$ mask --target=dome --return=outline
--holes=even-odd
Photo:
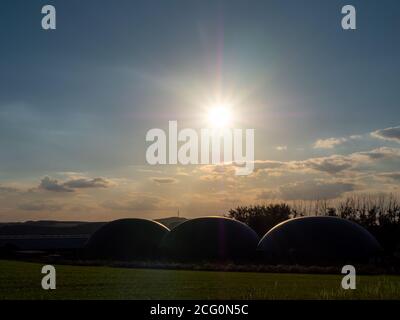
[[[344,219],[333,217],[302,217],[285,221],[272,228],[261,240],[257,249],[263,258],[270,262],[277,263],[318,264],[320,265],[338,263],[366,262],[381,251],[380,245],[372,235],[360,225]]]
[[[235,220],[222,217],[203,217],[186,221],[176,227],[167,234],[162,243],[162,249],[165,255],[169,258],[177,260],[205,260],[209,261],[220,260],[234,260],[251,258],[255,254],[259,238],[255,232],[245,224]]]
[[[86,246],[86,253],[88,258],[95,259],[130,260],[155,258],[158,251],[159,245],[162,239],[169,231],[167,227],[157,222],[144,219],[122,219],[114,221],[108,223],[102,227],[91,236]]]

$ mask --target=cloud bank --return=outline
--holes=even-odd
[[[53,179],[47,176],[41,180],[38,188],[44,190],[54,192],[73,192],[77,189],[100,188],[107,188],[115,184],[111,180],[104,178],[100,177],[89,179],[91,178],[84,178],[74,179],[68,180],[64,182],[60,182],[56,179]]]

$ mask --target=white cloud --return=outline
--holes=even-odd
[[[326,139],[320,139],[316,141],[313,147],[316,149],[332,149],[337,146],[347,141],[347,139],[345,138],[330,138]]]

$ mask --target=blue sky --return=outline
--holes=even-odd
[[[19,220],[40,218],[97,220],[129,215],[151,217],[171,215],[180,207],[184,215],[221,213],[232,205],[277,199],[286,200],[341,197],[351,192],[397,192],[398,188],[399,106],[400,43],[398,39],[400,4],[396,1],[182,1],[37,1],[3,0],[0,4],[0,188],[0,220]],[[228,169],[220,177],[212,168],[148,167],[145,162],[146,132],[153,127],[167,128],[168,120],[177,120],[181,126],[201,127],[204,116],[202,105],[217,92],[241,100],[236,110],[241,126],[256,129],[256,159],[265,165],[251,178],[239,180],[231,176]],[[40,26],[41,7],[46,4],[55,5],[57,12],[57,31],[43,31]],[[357,31],[344,31],[341,27],[341,6],[351,3],[357,9]],[[319,170],[326,163],[345,168],[336,172]],[[61,192],[63,184],[77,186],[70,181],[83,183],[71,192]],[[380,162],[371,162],[371,154],[383,155]]]

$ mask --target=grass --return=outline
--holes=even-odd
[[[57,290],[44,291],[41,287],[41,264],[9,261],[0,261],[0,299],[153,299],[400,299],[400,276],[357,276],[357,290],[341,290],[341,275],[287,274],[271,273],[197,271],[112,268],[108,267],[56,266],[57,274]]]

